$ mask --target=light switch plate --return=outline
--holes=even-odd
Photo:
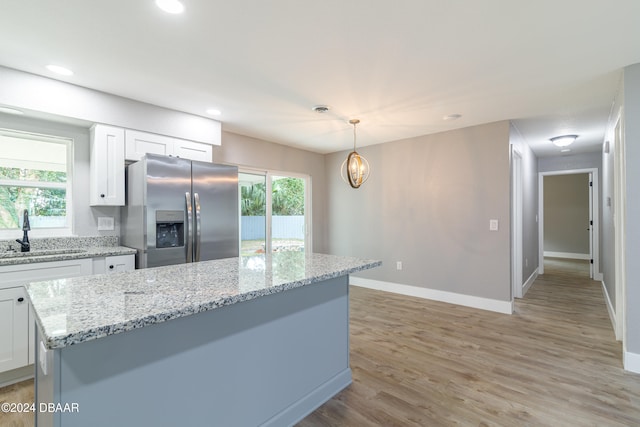
[[[98,231],[110,231],[114,230],[114,218],[112,217],[98,217]]]
[[[498,231],[499,227],[499,223],[497,219],[491,219],[490,222],[490,231]]]

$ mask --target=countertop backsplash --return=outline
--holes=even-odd
[[[93,247],[107,247],[119,245],[119,236],[75,236],[73,237],[31,238],[29,240],[31,246],[31,250],[50,250],[71,249]],[[20,244],[13,240],[0,240],[0,251],[7,251],[11,245],[15,251],[20,251]],[[22,238],[18,234],[18,238]]]

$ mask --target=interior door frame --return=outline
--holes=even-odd
[[[599,210],[599,189],[598,168],[585,168],[579,169],[552,171],[538,173],[538,220],[539,258],[539,263],[538,270],[539,274],[544,274],[544,176],[580,174],[585,173],[591,176],[593,198],[591,196],[590,210],[593,216],[591,220],[594,224],[590,226],[591,242],[591,252],[590,257],[593,261],[593,266],[592,275],[594,280],[604,280],[599,265],[600,261],[599,250],[599,231],[600,227]]]
[[[511,213],[512,217],[511,223],[512,249],[511,277],[512,283],[512,298],[523,298],[523,268],[522,264],[523,252],[523,187],[522,164],[522,154],[516,147],[512,145],[511,156],[511,201],[512,209]]]
[[[623,347],[623,354],[626,354],[626,272],[626,254],[625,250],[626,240],[626,206],[625,202],[626,182],[626,172],[624,126],[624,115],[621,107],[614,128],[614,195],[613,202],[614,232],[614,260],[615,294],[615,314],[616,322],[615,329],[616,339],[622,341]]]

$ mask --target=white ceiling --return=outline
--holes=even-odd
[[[153,0],[52,1],[34,0],[0,0],[0,65],[67,81],[75,84],[206,117],[206,108],[217,108],[225,130],[323,153],[349,149],[353,144],[350,118],[359,118],[358,146],[373,144],[502,120],[511,120],[540,157],[560,153],[547,139],[566,132],[581,135],[572,147],[574,152],[599,150],[611,106],[625,66],[640,62],[640,0],[554,0],[522,1],[488,0],[319,0],[184,0],[186,11],[181,15],[169,15],[156,8]],[[67,66],[76,73],[70,77],[57,77],[44,68],[49,62]],[[317,114],[310,109],[318,103],[332,106],[329,113]],[[463,114],[459,120],[445,121],[441,117],[454,113]]]

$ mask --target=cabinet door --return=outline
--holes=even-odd
[[[130,255],[109,256],[102,258],[93,258],[93,274],[98,274],[111,273],[123,271],[131,271],[135,269],[135,255]]]
[[[126,160],[137,161],[141,159],[146,154],[173,155],[173,146],[174,138],[160,135],[131,130],[126,130],[125,135],[125,156]]]
[[[125,202],[124,159],[124,129],[102,125],[94,125],[91,130],[90,151],[90,206],[123,206]]]
[[[175,139],[174,142],[174,156],[187,159],[212,163],[212,145],[204,143]]]
[[[26,297],[24,287],[14,287],[0,290],[0,333],[0,372],[26,366],[28,363],[28,304]]]

